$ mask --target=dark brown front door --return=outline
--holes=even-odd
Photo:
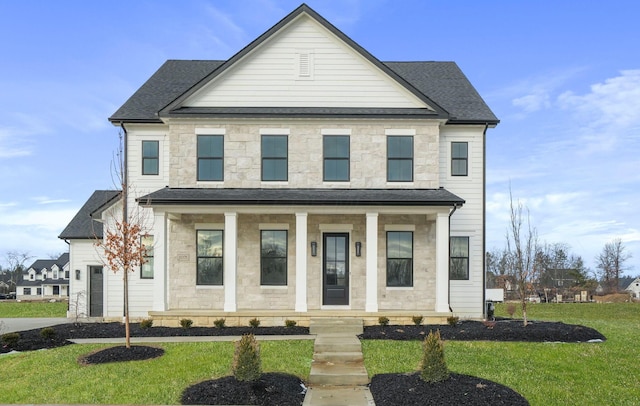
[[[349,305],[349,251],[349,237],[348,233],[325,233],[323,236],[323,305]]]

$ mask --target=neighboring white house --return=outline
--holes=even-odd
[[[16,290],[16,300],[63,298],[68,297],[69,276],[69,254],[65,253],[56,259],[40,259],[35,261],[22,275],[22,280],[17,283]]]
[[[628,287],[625,290],[629,292],[635,298],[636,298],[640,299],[640,277],[638,277],[630,283]]]
[[[108,119],[124,132],[129,190],[128,206],[148,227],[149,262],[130,276],[130,310],[132,317],[150,317],[169,325],[186,316],[203,325],[225,316],[229,325],[257,317],[266,324],[295,319],[304,325],[312,317],[359,317],[374,324],[382,314],[395,321],[410,321],[413,315],[439,321],[452,314],[465,318],[482,318],[484,313],[485,189],[485,135],[499,121],[454,62],[381,62],[306,5],[302,5],[227,61],[169,60]],[[76,250],[71,237],[71,268],[79,273],[79,279],[72,278],[72,292],[83,291],[102,300],[101,316],[112,319],[123,316],[123,274],[104,271],[103,279],[90,288],[88,274],[100,263],[94,252]],[[93,209],[94,217],[109,226],[120,211],[120,202]]]

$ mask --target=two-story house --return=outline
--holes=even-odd
[[[482,318],[484,310],[484,269],[485,134],[498,120],[454,62],[381,62],[305,4],[301,6],[228,60],[169,60],[108,119],[123,131],[130,211],[136,211],[147,227],[148,262],[129,278],[131,316],[150,317],[170,324],[187,317],[205,325],[225,316],[229,325],[257,317],[265,324],[294,319],[304,324],[312,317],[359,317],[372,324],[383,314],[393,321],[410,321],[415,314],[437,321],[452,314],[465,318]],[[122,273],[105,272],[102,284],[103,317],[120,318],[123,311]],[[100,212],[107,223],[121,208],[114,206]],[[88,266],[80,271],[81,286],[86,289]]]
[[[64,253],[56,259],[38,259],[23,273],[22,280],[17,283],[16,288],[16,299],[21,300],[63,298],[67,298],[70,277],[69,268],[69,253]]]

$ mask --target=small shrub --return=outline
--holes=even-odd
[[[56,331],[51,327],[45,327],[40,330],[40,334],[42,338],[47,339],[53,339],[56,335]]]
[[[290,320],[288,319],[286,320],[285,321],[285,326],[288,327],[295,327],[297,324],[298,323],[294,320]]]
[[[258,318],[254,318],[250,320],[249,321],[250,328],[251,327],[255,328],[259,327],[260,323],[260,320]]]
[[[151,319],[145,319],[140,322],[140,328],[145,329],[151,328],[153,325],[153,320]]]
[[[389,324],[389,320],[388,317],[382,316],[381,315],[378,319],[378,323],[382,326],[384,327],[388,325]]]
[[[20,338],[20,334],[17,332],[13,332],[11,333],[7,333],[2,335],[2,341],[5,345],[10,346],[14,346],[18,342]]]
[[[447,323],[451,326],[456,326],[459,321],[459,317],[455,316],[451,316],[447,317]]]
[[[239,381],[253,382],[259,379],[261,375],[260,347],[253,334],[249,334],[247,335],[243,335],[241,339],[235,343],[235,348],[232,369],[234,377]]]
[[[507,304],[506,310],[510,317],[511,318],[513,318],[516,311],[516,306],[513,304],[509,304],[508,306]]]
[[[444,356],[444,346],[438,329],[434,335],[432,330],[423,342],[423,355],[420,367],[420,376],[424,381],[433,383],[443,381],[449,378],[449,373]]]
[[[413,323],[418,326],[421,325],[421,324],[423,320],[423,316],[417,315],[419,316],[413,316],[412,319]]]
[[[185,329],[189,329],[192,326],[193,322],[191,319],[181,319],[180,322],[181,327]]]
[[[213,323],[215,327],[220,328],[224,328],[225,326],[226,319],[225,318],[221,318],[219,319],[215,319]]]

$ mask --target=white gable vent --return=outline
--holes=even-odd
[[[296,55],[296,65],[297,79],[305,80],[309,80],[313,79],[313,53],[309,51],[299,51]]]

